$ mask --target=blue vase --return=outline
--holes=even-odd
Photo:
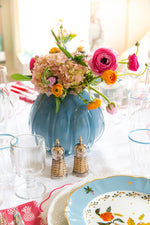
[[[86,145],[89,150],[93,143],[101,137],[104,131],[104,119],[103,114],[100,108],[93,110],[87,110],[87,105],[85,105],[83,101],[76,95],[70,95],[72,94],[67,95],[63,101],[60,105],[59,110],[57,114],[55,113],[56,109],[55,97],[52,94],[49,98],[46,94],[40,94],[34,103],[31,108],[29,119],[30,128],[32,133],[42,135],[45,139],[48,151],[50,151],[55,144],[57,138],[59,139],[60,145],[64,148],[66,156],[74,153],[74,148],[78,141],[80,136],[82,136],[83,143]],[[84,91],[82,98],[89,99],[88,91]]]

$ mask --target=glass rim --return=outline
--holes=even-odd
[[[144,101],[142,100],[150,100],[150,96],[148,97],[141,98],[139,97],[134,97],[134,95],[132,94],[137,93],[143,93],[143,94],[146,92],[142,91],[134,91],[130,93],[129,94],[129,98],[131,99]],[[150,92],[148,92],[149,93],[150,95]]]
[[[6,136],[9,137],[7,136],[14,138],[14,135],[9,134],[5,133],[0,133],[0,136]],[[9,149],[10,147],[10,145],[5,147],[0,147],[0,150]]]
[[[149,131],[150,133],[150,129],[145,129],[147,128],[143,129],[145,128],[141,129],[135,129],[129,132],[128,137],[130,140],[136,143],[141,144],[150,144],[150,140],[149,142],[144,141],[146,142],[142,141],[144,142],[141,141],[138,141],[134,138],[131,137],[132,133],[140,131]]]
[[[0,71],[5,70],[3,71],[7,71],[7,70],[6,66],[4,66],[0,65]]]
[[[36,134],[19,134],[21,135],[17,135],[13,137],[10,141],[10,145],[11,147],[20,148],[26,148],[26,146],[24,146],[16,145],[17,141],[17,137],[18,138],[21,137],[30,136],[31,138],[31,136],[40,138],[40,139],[44,141],[45,144],[45,138],[43,136]],[[15,143],[11,143],[15,140],[16,140],[16,142]],[[36,145],[39,146],[39,144]],[[30,148],[30,146],[27,147]]]

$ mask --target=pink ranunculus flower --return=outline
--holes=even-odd
[[[37,54],[36,56],[31,58],[29,66],[31,72],[32,74],[33,70],[35,62],[39,56]]]
[[[49,81],[50,81],[49,86],[52,87],[56,82],[56,78],[54,77],[50,77],[46,80]]]
[[[117,113],[118,109],[117,105],[113,102],[112,102],[108,104],[106,108],[106,111],[112,115],[116,113]]]
[[[106,48],[100,48],[96,50],[91,58],[89,59],[88,64],[92,71],[97,75],[101,75],[104,71],[108,70],[112,70],[115,71],[118,65],[117,60],[118,53],[115,50]]]
[[[134,53],[135,54],[129,55],[128,60],[128,68],[133,71],[137,71],[139,67],[139,63],[137,57],[138,56]]]

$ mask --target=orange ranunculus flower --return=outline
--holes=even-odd
[[[96,109],[96,108],[100,107],[101,103],[101,100],[99,99],[94,99],[93,101],[89,102],[88,106],[87,104],[87,109],[90,110]]]
[[[115,83],[117,79],[117,75],[114,71],[110,70],[105,70],[107,71],[103,72],[102,76],[101,76],[104,80],[106,83],[106,84],[110,85]]]
[[[110,221],[114,219],[114,217],[112,213],[110,212],[106,212],[101,214],[100,213],[100,218],[104,221]]]
[[[60,51],[60,49],[56,47],[54,47],[50,49],[49,53],[59,53]]]
[[[63,93],[63,86],[60,84],[56,84],[52,86],[52,94],[56,96],[56,97],[60,97]]]

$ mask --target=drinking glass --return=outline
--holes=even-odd
[[[129,122],[130,130],[137,129],[146,129],[150,128],[150,116],[149,118],[150,112],[150,92],[148,91],[138,90],[140,91],[132,91],[129,95],[129,103],[128,107],[129,117]]]
[[[132,169],[135,175],[140,175],[150,177],[150,129],[135,129],[131,131],[130,131],[128,136],[130,141],[129,143],[131,158],[132,165]]]
[[[15,192],[18,197],[25,199],[34,199],[42,196],[42,195],[45,191],[45,185],[38,181],[38,179],[42,172],[45,167],[46,153],[45,140],[42,136],[31,134],[22,134],[24,135],[19,135],[15,137],[10,141],[11,149],[11,155],[13,164],[15,169],[16,175],[20,178],[21,182],[15,185]]]
[[[13,104],[11,100],[9,95],[7,95],[4,91],[0,89],[0,133],[10,133],[14,135],[14,134],[16,135],[18,131],[18,127],[16,117],[16,115]]]
[[[5,66],[1,66],[0,64],[0,83],[4,85],[8,84],[7,83],[7,68]]]
[[[10,151],[10,141],[13,137],[14,136],[10,134],[6,134],[2,133],[4,134],[0,134],[0,204],[2,204],[4,198],[5,192],[5,191],[7,188],[9,183],[13,183],[11,182],[14,180],[14,176],[12,164],[11,160]]]
[[[116,83],[112,85],[108,85],[104,82],[100,83],[99,87],[99,91],[107,97],[111,102],[115,102],[117,105],[118,106],[118,110],[117,114],[112,115],[106,112],[106,107],[108,104],[108,102],[107,101],[103,99],[102,102],[101,108],[103,109],[106,123],[110,126],[113,125],[119,124],[122,118],[121,109],[120,111],[120,106],[123,100],[123,90],[122,83],[121,79],[118,79]],[[94,94],[96,98],[100,97],[96,94],[96,95]]]

